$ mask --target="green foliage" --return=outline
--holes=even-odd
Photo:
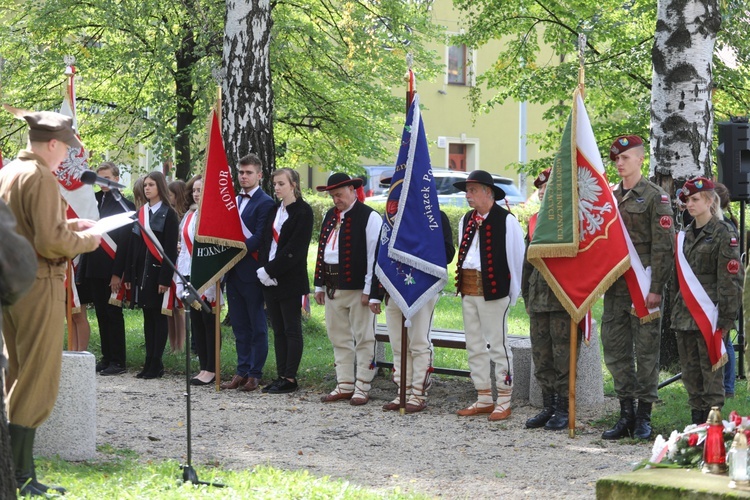
[[[211,70],[221,68],[225,3],[194,0],[93,1],[57,0],[20,4],[12,0],[0,0],[5,22],[0,25],[0,57],[4,63],[0,83],[4,101],[22,107],[44,110],[59,109],[65,87],[63,55],[76,56],[79,129],[86,145],[96,153],[112,152],[111,160],[135,165],[134,151],[141,144],[155,151],[148,169],[171,157],[181,137],[189,135],[192,172],[202,169],[207,115],[218,94]],[[406,49],[414,53],[415,69],[427,79],[437,74],[436,55],[425,50],[425,43],[435,38],[438,27],[432,24],[425,2],[377,1],[303,0],[299,2],[274,2],[271,52],[276,148],[279,166],[316,165],[320,169],[356,171],[362,156],[378,159],[391,158],[386,149],[396,140],[393,122],[403,116],[403,98],[394,97],[394,91],[403,87]],[[0,147],[7,158],[25,145],[21,140],[22,124],[3,112],[0,116]]]
[[[478,76],[479,86],[473,89],[470,101],[474,112],[486,112],[509,99],[546,105],[545,118],[549,125],[543,132],[529,135],[549,155],[519,167],[533,174],[548,166],[559,145],[560,133],[570,111],[572,93],[578,82],[578,34],[586,34],[585,61],[585,79],[587,108],[604,158],[608,157],[609,144],[620,134],[636,134],[649,139],[651,84],[651,52],[656,21],[656,2],[638,2],[627,0],[612,3],[581,0],[554,2],[527,0],[508,2],[501,0],[457,0],[453,3],[466,15],[467,30],[456,39],[473,47],[480,47],[492,40],[502,40],[501,52],[488,70]],[[746,40],[749,22],[744,1],[722,1],[723,23],[718,37],[714,61],[716,91],[714,95],[715,112],[719,122],[731,114],[746,114],[748,107],[748,77],[750,54]]]

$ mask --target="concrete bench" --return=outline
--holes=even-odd
[[[46,457],[58,456],[64,460],[79,461],[94,459],[96,455],[96,387],[95,356],[88,352],[63,351],[62,356],[62,366],[58,397],[50,417],[38,428],[34,445],[34,455]]]
[[[531,346],[529,337],[509,335],[508,339],[513,355],[513,379],[514,388],[512,397],[513,401],[529,400],[531,368]],[[467,350],[464,331],[444,329],[432,329],[430,334],[433,347],[453,349]],[[378,367],[393,369],[393,363],[386,360],[385,351],[385,344],[390,342],[386,325],[378,323],[375,328],[376,348],[376,363]],[[433,373],[455,376],[470,376],[470,370],[433,366]],[[492,372],[494,380],[494,367]]]

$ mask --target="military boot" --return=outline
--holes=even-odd
[[[635,438],[642,439],[650,439],[652,434],[651,421],[652,403],[639,400],[635,420],[635,425],[633,435]]]
[[[633,399],[620,399],[620,405],[621,409],[620,414],[620,418],[614,426],[613,428],[606,431],[602,434],[602,439],[610,440],[614,440],[626,437],[632,436],[635,423],[635,411]]]
[[[554,414],[556,407],[556,393],[543,393],[543,410],[535,416],[528,419],[525,424],[525,428],[537,428],[544,427],[545,425]]]
[[[13,424],[8,424],[11,443],[12,460],[14,465],[16,485],[19,491],[20,496],[40,496],[47,497],[47,492],[52,492],[63,494],[67,491],[61,487],[50,487],[37,481],[33,457],[33,448],[36,428],[29,428]]]
[[[562,430],[567,428],[569,423],[569,400],[568,398],[558,394],[557,397],[557,402],[554,414],[544,426],[545,430]]]
[[[703,410],[697,409],[692,409],[691,412],[691,423],[695,425],[700,425],[706,421],[703,416]]]

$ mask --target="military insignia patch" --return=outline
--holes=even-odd
[[[739,272],[740,266],[739,260],[733,259],[727,263],[727,271],[731,274],[735,275]]]
[[[736,247],[738,246],[738,242],[736,237],[731,237],[729,246],[732,247]]]
[[[670,199],[668,195],[664,194],[662,195],[661,196],[661,203],[664,204],[668,204],[670,203]]]
[[[671,228],[672,226],[672,219],[669,215],[665,215],[660,218],[659,223],[662,228],[667,229]]]

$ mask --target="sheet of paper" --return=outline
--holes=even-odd
[[[94,226],[83,231],[85,233],[100,235],[111,231],[132,223],[135,221],[132,218],[134,211],[127,212],[103,218],[96,222]]]

